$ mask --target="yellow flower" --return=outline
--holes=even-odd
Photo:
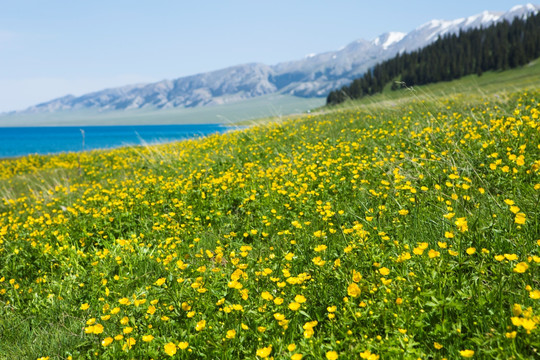
[[[103,333],[104,328],[101,324],[97,324],[95,325],[94,325],[93,329],[93,333],[95,334],[99,334]]]
[[[347,291],[348,295],[352,297],[357,297],[360,295],[361,291],[360,287],[355,283],[352,283],[348,286]]]
[[[136,344],[136,339],[132,337],[131,337],[127,339],[126,340],[126,344],[123,346],[126,347],[126,345],[129,349],[133,348],[131,347]]]
[[[297,310],[301,307],[301,304],[300,304],[296,302],[291,302],[288,306],[290,310],[296,311]]]
[[[177,350],[176,344],[170,342],[165,345],[164,346],[164,350],[166,354],[172,357],[173,356],[176,354]]]
[[[306,302],[306,298],[302,295],[296,295],[294,300],[296,300],[294,301],[300,303],[304,303]]]
[[[517,316],[515,317],[511,317],[512,324],[515,326],[522,326],[522,324],[523,318],[517,317]]]
[[[428,253],[429,258],[434,258],[440,256],[440,252],[433,249],[430,249]]]
[[[517,264],[513,270],[514,272],[519,273],[525,273],[529,266],[526,262],[521,262]]]
[[[126,305],[130,303],[130,302],[128,298],[121,298],[123,299],[119,299],[119,303],[123,305]]]
[[[265,300],[271,301],[273,299],[273,295],[271,295],[268,291],[264,291],[261,293],[261,297]]]
[[[166,280],[165,278],[159,278],[155,283],[155,285],[160,286],[164,284]]]
[[[406,209],[402,209],[398,211],[399,214],[403,216],[407,215],[408,213],[409,215],[409,211]]]
[[[272,351],[272,346],[270,345],[271,346],[260,348],[262,349],[257,349],[256,354],[259,357],[263,358],[267,358],[270,354]]]
[[[103,339],[101,343],[103,347],[105,347],[111,344],[114,340],[112,337],[107,337]]]
[[[362,277],[361,273],[356,271],[357,270],[353,270],[353,274],[352,279],[354,282],[359,282],[362,278]]]
[[[463,218],[458,218],[455,222],[455,224],[461,232],[464,232],[468,231],[468,226],[467,221],[465,217],[461,217]]]
[[[297,354],[293,354],[291,357],[291,360],[301,360],[303,357],[303,355],[299,353],[295,353]]]
[[[112,309],[110,313],[114,315],[115,314],[117,314],[120,310],[120,308],[118,307],[116,307]]]
[[[133,330],[133,328],[131,327],[127,327],[123,329],[123,333],[126,334],[128,334],[132,332]]]
[[[403,262],[407,260],[411,259],[411,256],[409,252],[403,252],[396,260],[397,263]],[[353,280],[354,282],[354,277]]]
[[[515,223],[518,224],[522,225],[523,224],[526,222],[526,215],[523,213],[517,213],[515,217]]]
[[[198,322],[197,321],[196,328],[195,326],[196,331],[202,331],[206,326],[206,320],[202,320]]]
[[[468,350],[463,350],[459,351],[461,356],[464,357],[469,358],[473,356],[475,352],[472,350],[466,349]]]
[[[338,359],[338,353],[335,351],[330,351],[326,352],[326,358],[329,360],[334,360]]]
[[[314,250],[316,252],[321,252],[326,250],[327,248],[327,246],[323,244],[319,244],[321,245],[316,246]]]
[[[153,340],[154,338],[154,336],[152,335],[144,335],[142,338],[143,341],[145,342],[149,342]]]
[[[310,321],[305,323],[303,326],[304,329],[309,329],[314,327],[318,325],[318,321],[314,320],[315,321]]]
[[[382,268],[378,270],[381,275],[386,276],[390,273],[390,270],[388,268],[384,267],[382,267]]]
[[[439,344],[441,343],[435,342],[434,341],[434,345],[435,349],[439,350],[443,348],[443,345]]]
[[[236,334],[236,330],[232,329],[233,330],[228,330],[226,334],[226,338],[231,339],[235,338]]]
[[[472,247],[469,247],[466,251],[467,254],[469,255],[473,255],[476,251],[476,249]]]
[[[179,348],[182,350],[185,350],[189,345],[189,343],[187,342],[179,342],[178,347]]]
[[[442,216],[445,217],[443,218],[449,219],[453,218],[455,215],[455,213],[449,213]]]
[[[533,290],[529,292],[529,297],[532,299],[540,299],[540,290]]]
[[[521,326],[526,330],[530,331],[536,329],[536,324],[534,320],[532,319],[522,319]]]
[[[509,332],[505,333],[506,338],[512,339],[516,337],[517,333],[516,331],[511,331],[513,332]]]
[[[155,306],[151,305],[150,305],[147,310],[147,313],[151,315],[153,315],[154,314],[156,310]]]
[[[86,310],[90,308],[88,307],[90,307],[88,303],[85,303],[81,305],[80,308],[82,310]]]
[[[293,351],[296,349],[296,345],[293,343],[289,344],[287,347],[288,351],[292,352]]]
[[[379,359],[379,355],[373,354],[369,351],[371,350],[367,350],[359,354],[362,359],[373,360],[377,360]]]

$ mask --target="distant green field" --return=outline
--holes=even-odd
[[[324,105],[325,99],[321,98],[304,98],[286,95],[273,94],[230,104],[191,108],[180,108],[160,110],[153,109],[99,112],[94,110],[78,111],[67,111],[51,113],[6,115],[0,116],[0,127],[27,126],[71,126],[94,125],[126,125],[169,124],[192,124],[215,123],[231,124],[248,121],[252,119],[272,117],[279,117],[292,114],[303,113],[310,109]]]

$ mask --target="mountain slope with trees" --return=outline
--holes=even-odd
[[[457,34],[449,34],[442,37],[427,47],[408,53],[398,54],[393,58],[378,64],[350,84],[329,93],[326,104],[332,105],[340,103],[350,99],[355,99],[381,92],[393,80],[392,89],[396,89],[402,86],[421,85],[443,81],[449,81],[466,75],[475,74],[481,75],[484,71],[497,70],[504,70],[524,65],[540,56],[540,13],[526,18],[515,18],[511,23],[504,21],[497,23],[486,28],[479,28],[461,31]]]

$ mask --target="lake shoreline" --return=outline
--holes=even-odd
[[[109,150],[132,146],[151,146],[199,138],[218,133],[224,133],[243,129],[247,126],[233,126],[221,124],[191,124],[187,125],[146,125],[80,126],[42,127],[20,127],[0,128],[0,160],[7,160],[36,155],[41,156],[56,155],[64,153],[79,153],[97,150]]]

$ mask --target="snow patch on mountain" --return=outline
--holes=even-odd
[[[390,32],[382,35],[376,38],[372,41],[373,45],[378,46],[380,46],[385,50],[390,46],[400,41],[407,35],[406,33],[396,32]]]

